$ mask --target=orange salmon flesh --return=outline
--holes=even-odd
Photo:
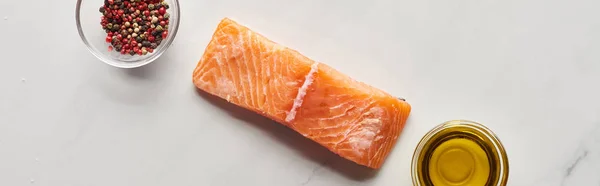
[[[193,73],[193,83],[197,88],[226,100],[231,103],[260,114],[292,129],[342,157],[361,165],[376,169],[380,168],[393,147],[403,129],[412,107],[406,102],[370,85],[357,81],[325,64],[316,62],[294,50],[276,43],[242,25],[225,17],[219,24]]]

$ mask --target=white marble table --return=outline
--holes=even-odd
[[[181,0],[182,21],[178,36],[169,51],[157,61],[147,66],[131,70],[116,69],[98,61],[84,47],[77,34],[74,17],[75,1],[5,1],[0,2],[0,136],[0,186],[42,185],[47,186],[196,186],[200,185],[313,186],[390,186],[411,185],[410,164],[412,153],[419,139],[435,125],[450,119],[469,119],[483,123],[495,131],[506,147],[510,161],[509,185],[572,186],[600,186],[600,10],[600,0],[482,0],[426,1],[390,0],[360,1],[332,0],[287,1],[271,0],[253,1],[237,0],[209,1]],[[288,129],[257,115],[199,94],[191,83],[191,74],[219,20],[226,16],[250,27],[276,41],[295,49],[316,60],[326,63],[355,78],[407,99],[413,105],[413,112],[395,148],[380,171],[370,171],[340,158]]]

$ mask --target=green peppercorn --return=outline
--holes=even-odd
[[[159,32],[162,32],[163,31],[163,27],[159,25],[157,26],[156,26],[155,30]]]
[[[163,15],[164,19],[168,19],[170,16],[170,14],[168,13],[166,13]]]
[[[113,23],[108,23],[106,26],[107,29],[112,30],[113,25],[111,24]]]
[[[168,30],[169,26],[170,25],[165,25],[164,29]]]
[[[148,8],[149,10],[153,10],[155,8],[154,5],[155,4],[148,4]]]
[[[136,23],[134,23],[133,26],[135,28],[139,27],[140,26]]]

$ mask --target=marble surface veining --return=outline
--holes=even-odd
[[[166,185],[189,186],[207,185],[214,186],[246,185],[267,186],[411,186],[410,163],[413,151],[421,137],[437,124],[454,119],[467,119],[483,123],[494,131],[506,148],[510,163],[509,186],[600,186],[600,0],[469,0],[435,1],[381,0],[363,1],[329,0],[284,1],[280,0],[225,0],[215,1],[181,0],[182,13],[180,29],[172,46],[160,59],[144,67],[127,70],[114,68],[104,64],[91,55],[80,40],[75,25],[75,1],[0,1],[0,82],[0,186],[162,186]],[[283,126],[258,115],[233,106],[196,90],[191,81],[191,74],[217,24],[224,17],[229,17],[284,45],[297,50],[315,60],[329,65],[354,78],[406,99],[412,105],[413,111],[394,149],[380,170],[373,171],[344,160]]]
[[[597,126],[589,132],[583,134],[582,140],[577,143],[575,151],[570,151],[571,155],[567,158],[565,158],[566,162],[561,162],[558,167],[549,171],[540,177],[535,183],[535,185],[561,186],[568,185],[600,185],[600,178],[598,174],[600,171],[600,126]]]

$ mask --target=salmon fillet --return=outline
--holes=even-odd
[[[375,169],[379,169],[396,143],[412,108],[408,103],[372,86],[357,81],[325,64],[316,62],[291,49],[276,43],[228,18],[224,18],[219,24],[193,73],[193,82],[197,88],[226,100],[231,103],[253,111],[280,123],[323,146],[342,157],[361,165]]]

